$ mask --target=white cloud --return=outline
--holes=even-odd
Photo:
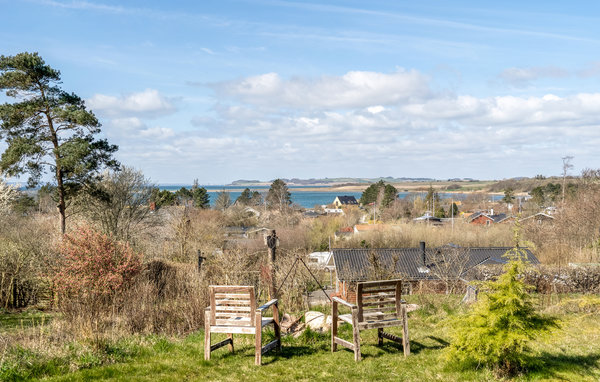
[[[100,94],[96,94],[86,101],[88,105],[93,111],[111,117],[129,117],[134,116],[150,118],[175,112],[175,107],[169,99],[154,89],[147,89],[141,92],[122,95],[118,97],[114,96]]]
[[[503,81],[512,86],[519,87],[526,87],[531,85],[536,80],[543,78],[561,78],[569,76],[569,72],[567,70],[557,67],[549,66],[547,67],[533,67],[519,68],[515,67],[506,69],[500,73],[498,77]]]
[[[299,78],[283,79],[276,73],[270,73],[249,77],[239,80],[214,84],[213,87],[221,97],[231,97],[249,104],[264,107],[277,107],[307,109],[328,109],[361,108],[379,105],[388,105],[426,97],[430,94],[427,77],[414,70],[408,71],[399,68],[396,72],[390,74],[364,71],[352,71],[340,76],[325,76],[318,78]]]

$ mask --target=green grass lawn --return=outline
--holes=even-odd
[[[401,346],[387,340],[382,347],[377,347],[376,330],[361,332],[363,361],[355,364],[352,352],[342,349],[335,353],[330,353],[329,334],[312,333],[297,339],[286,337],[282,353],[264,356],[264,366],[254,367],[254,350],[251,343],[252,337],[240,338],[236,343],[236,352],[232,354],[225,348],[215,351],[210,362],[203,361],[203,333],[193,334],[180,341],[159,341],[152,348],[127,362],[89,369],[51,379],[73,381],[94,379],[117,380],[186,380],[227,381],[292,380],[308,381],[315,380],[340,380],[451,381],[495,381],[493,373],[486,369],[464,371],[447,367],[440,358],[449,338],[444,327],[439,320],[415,315],[410,322],[412,354],[405,359]],[[544,366],[516,378],[516,380],[563,381],[600,381],[600,319],[592,314],[577,314],[565,318],[563,328],[546,342],[538,344]],[[347,326],[342,332],[346,339],[352,337]],[[399,330],[390,329],[397,334],[401,334]]]
[[[203,333],[199,331],[183,338],[167,338],[158,336],[132,337],[105,344],[103,360],[91,352],[82,352],[68,360],[40,358],[34,354],[24,354],[22,362],[14,367],[13,373],[0,374],[8,380],[17,380],[35,376],[52,381],[114,380],[125,381],[186,380],[209,381],[255,381],[262,380],[285,381],[289,380],[302,381],[323,380],[344,381],[348,380],[437,381],[495,381],[493,372],[487,369],[461,370],[446,365],[440,357],[449,340],[445,319],[456,311],[455,304],[451,302],[433,305],[422,304],[422,309],[410,315],[409,324],[412,354],[405,359],[401,345],[386,340],[382,347],[377,346],[376,330],[361,331],[363,360],[355,364],[352,352],[342,348],[335,353],[330,353],[330,333],[305,332],[300,338],[285,337],[282,352],[265,354],[261,368],[254,365],[253,337],[237,335],[235,339],[236,351],[232,354],[225,347],[214,352],[211,361],[203,361]],[[544,365],[514,379],[520,381],[600,381],[600,319],[597,313],[560,313],[563,327],[547,339],[535,343]],[[345,325],[339,331],[346,340],[351,338],[350,327]],[[392,328],[390,332],[401,335],[399,328]],[[222,338],[218,335],[213,339],[214,343]],[[0,369],[6,368],[7,363],[2,363]]]

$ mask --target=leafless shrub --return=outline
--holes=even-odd
[[[427,256],[427,264],[431,273],[444,283],[446,294],[451,294],[455,292],[456,288],[464,285],[461,280],[463,273],[467,270],[468,254],[468,249],[464,247],[443,246],[438,249],[428,251]]]

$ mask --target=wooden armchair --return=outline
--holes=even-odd
[[[388,281],[357,282],[356,296],[357,303],[353,304],[334,296],[332,302],[331,350],[335,353],[338,344],[354,351],[355,361],[361,361],[360,342],[360,330],[378,328],[378,344],[382,346],[384,338],[397,342],[402,343],[405,357],[410,354],[409,334],[408,333],[406,304],[401,299],[401,280],[392,280]],[[337,337],[338,319],[351,324],[353,328],[353,343]],[[402,338],[383,331],[383,328],[401,326],[403,330]],[[351,308],[351,314],[338,315],[338,303]]]
[[[255,334],[255,365],[262,365],[262,355],[273,349],[281,350],[281,341],[278,306],[278,300],[274,299],[257,308],[255,299],[254,286],[209,286],[210,306],[205,309],[205,360],[210,360],[210,352],[228,344],[230,349],[233,353],[233,334]],[[262,328],[273,323],[276,339],[262,347]],[[211,346],[211,333],[227,333],[229,338]],[[263,317],[263,312],[271,306],[273,310],[273,317]]]

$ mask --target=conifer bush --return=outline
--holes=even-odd
[[[506,254],[511,259],[503,268],[504,272],[494,281],[485,282],[481,284],[479,299],[468,312],[458,316],[453,323],[453,339],[445,354],[449,363],[458,364],[464,367],[490,367],[500,376],[512,375],[536,364],[535,354],[531,346],[532,340],[548,333],[559,324],[555,318],[541,315],[536,310],[529,291],[530,287],[524,283],[523,275],[528,265],[524,261],[524,251],[520,250],[518,245]],[[518,242],[518,231],[516,237]]]

